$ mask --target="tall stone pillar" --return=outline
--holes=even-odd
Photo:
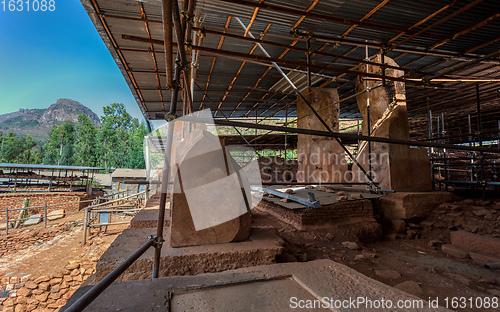
[[[297,147],[298,161],[297,182],[319,182],[323,183],[344,181],[344,176],[347,170],[347,164],[343,149],[335,139],[326,137],[305,135],[299,134]],[[336,89],[321,89],[307,95],[308,91],[303,92],[305,97],[334,133],[339,131],[339,96]],[[325,127],[313,113],[309,107],[300,97],[297,102],[297,116],[298,120],[297,124],[298,128],[327,131]]]
[[[176,173],[174,180],[171,206],[170,247],[180,247],[226,243],[240,241],[247,239],[250,233],[251,217],[249,203],[250,199],[249,184],[246,174],[221,145],[218,137],[206,131],[197,128],[184,137],[184,141],[178,144],[175,157]]]
[[[364,91],[367,87],[376,88],[368,92],[363,93],[357,96],[357,103],[363,119],[362,130],[363,135],[368,135],[368,127],[367,100],[369,95],[370,129],[370,136],[385,137],[395,139],[409,140],[409,126],[404,82],[386,80],[386,86],[375,87],[383,82],[379,80],[362,79],[358,77],[356,84],[356,92]],[[411,146],[371,142],[371,150],[372,174],[374,181],[379,183],[381,189],[391,189],[397,191],[431,191],[432,185],[430,163],[426,149],[415,149],[409,147]],[[356,159],[367,172],[369,168],[368,157],[368,144],[365,140],[361,145]],[[353,177],[355,181],[364,182],[368,180],[355,165],[353,171]],[[386,69],[385,74],[391,77],[400,77],[405,73],[400,70]],[[368,73],[382,74],[382,67],[368,65]],[[385,56],[385,63],[392,66],[399,66],[394,60]],[[377,55],[370,60],[381,64],[381,56]],[[366,72],[366,66],[362,66],[361,71]]]

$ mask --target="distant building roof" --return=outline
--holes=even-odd
[[[110,186],[112,185],[112,181],[111,174],[103,174],[97,173],[95,174],[94,175],[94,180],[102,186]]]
[[[145,179],[146,177],[146,170],[144,169],[132,169],[122,168],[118,168],[111,174],[112,179],[119,178],[125,178],[134,179],[138,178]]]
[[[99,167],[74,166],[49,165],[37,164],[26,164],[4,163],[0,163],[0,170],[1,168],[18,169],[32,169],[37,170],[35,169],[50,170],[57,170],[80,171],[89,170],[94,171],[105,170],[105,168]]]

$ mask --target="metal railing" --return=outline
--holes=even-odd
[[[95,200],[87,200],[63,203],[47,205],[47,200],[45,200],[45,204],[42,206],[31,206],[9,209],[7,206],[4,211],[5,213],[5,220],[0,222],[0,224],[5,223],[5,229],[7,236],[9,231],[10,223],[15,222],[27,221],[29,217],[13,219],[9,219],[9,212],[20,211],[26,211],[32,209],[36,209],[43,208],[43,213],[44,227],[47,227],[48,217],[47,219],[48,213],[48,208],[53,207],[68,205],[85,203],[89,202],[93,202]],[[75,212],[65,212],[57,215],[63,216],[74,214],[83,213],[83,211],[77,211]],[[20,227],[22,225],[19,223]]]
[[[438,150],[431,154],[431,165],[433,176],[433,189],[441,191],[455,190],[459,189],[466,190],[477,191],[482,193],[484,198],[484,192],[491,190],[497,190],[500,186],[499,173],[500,175],[500,160],[499,156],[495,154],[470,152],[468,153],[453,152],[442,150]]]
[[[141,195],[146,194],[146,190],[141,192],[137,193],[105,202],[101,203],[95,203],[84,208],[83,236],[82,243],[85,246],[87,238],[87,233],[90,228],[103,226],[127,224],[130,221],[118,222],[110,222],[110,217],[107,222],[100,222],[99,217],[100,214],[106,213],[110,216],[112,214],[132,212],[134,213],[142,209],[142,200]],[[124,202],[130,205],[118,205]],[[134,198],[136,200],[128,200]]]
[[[122,191],[104,195],[93,199],[87,200],[82,200],[71,202],[62,203],[47,205],[47,198],[44,205],[32,206],[17,208],[11,208],[10,210],[8,206],[2,211],[5,212],[5,220],[0,221],[0,224],[5,224],[5,229],[6,235],[8,235],[11,223],[15,222],[19,222],[17,226],[23,226],[22,221],[26,221],[29,217],[18,218],[14,219],[9,219],[9,212],[22,211],[27,211],[33,209],[39,209],[43,208],[43,215],[44,227],[46,227],[48,222],[48,208],[75,204],[79,205],[83,203],[91,203],[90,206],[94,206],[98,204],[105,204],[108,202],[112,202],[108,198],[117,196],[121,200],[125,197],[130,196],[143,195],[145,191],[135,194],[129,195],[130,191]],[[64,217],[68,215],[77,214],[81,214],[85,212],[84,210],[80,210],[82,211],[66,212],[57,215]]]

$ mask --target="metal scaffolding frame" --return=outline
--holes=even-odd
[[[175,118],[207,106],[208,94],[217,94],[214,116],[223,111],[231,111],[230,115],[250,116],[252,112],[262,117],[277,116],[291,117],[289,107],[297,102],[288,95],[259,86],[274,67],[281,75],[270,80],[269,85],[281,78],[285,79],[328,131],[322,131],[234,121],[227,118],[213,120],[218,125],[328,137],[336,139],[346,151],[341,139],[425,147],[435,149],[480,152],[480,182],[484,191],[484,154],[500,153],[500,148],[483,146],[483,132],[492,132],[490,124],[494,121],[496,127],[499,114],[493,110],[500,79],[499,54],[494,47],[500,40],[485,31],[482,38],[465,51],[457,50],[461,39],[478,30],[494,28],[498,14],[485,18],[469,12],[475,7],[499,5],[477,0],[460,5],[454,1],[443,6],[436,3],[418,14],[419,20],[410,25],[403,23],[385,24],[378,21],[365,21],[378,11],[382,19],[388,17],[383,8],[396,4],[384,1],[356,19],[339,17],[329,13],[314,11],[320,1],[316,0],[304,7],[304,2],[294,0],[291,6],[275,5],[276,1],[208,0],[183,0],[181,9],[177,0],[161,0],[162,17],[152,14],[159,2],[140,2],[140,17],[128,11],[124,15],[104,0],[81,0],[122,71],[146,119],[165,119],[169,121],[166,151],[171,146]],[[411,107],[410,112],[418,123],[416,127],[420,136],[431,136],[423,140],[403,140],[333,132],[307,100],[307,95],[317,90],[337,83],[338,89],[345,90],[358,77],[381,80],[384,87],[388,81],[404,81],[410,88]],[[65,311],[81,311],[150,247],[155,247],[155,253],[152,277],[157,279],[159,271],[167,188],[170,176],[170,155],[166,155],[156,236],[150,236],[145,244]],[[433,136],[431,108],[436,115],[452,107],[458,99],[470,104],[475,100],[477,109],[479,146],[451,144],[453,137],[464,123],[448,117],[445,128],[443,114],[440,121],[448,136],[439,127],[437,141]],[[401,77],[386,76],[386,70],[392,66],[370,62],[370,58],[377,54],[407,61],[400,69],[406,73]],[[214,64],[218,61],[241,62],[230,83],[216,85],[210,78],[227,74]],[[479,21],[458,32],[446,24],[465,13],[472,14]],[[307,93],[300,92],[282,69],[305,73],[308,78]],[[145,53],[151,54],[155,65],[153,70],[129,66],[128,59]],[[206,88],[200,92],[194,90],[197,69],[202,66],[206,71]],[[128,21],[131,25],[145,24],[146,34],[138,33],[133,26],[111,29],[107,23]],[[256,82],[253,87],[242,90],[234,81],[255,75]],[[344,34],[338,35],[321,30],[316,33],[310,31],[319,23],[324,23]],[[197,4],[212,23],[220,22],[218,27],[203,26],[205,19],[194,12]],[[382,67],[382,75],[357,70],[364,64]],[[153,38],[151,24],[162,24],[162,40]],[[154,74],[155,80],[152,86],[140,84],[138,77]],[[290,34],[270,31],[272,21],[281,28],[291,26]],[[241,43],[252,43],[250,52],[235,49]],[[311,83],[312,74],[325,80],[315,88]],[[244,74],[245,64],[257,65],[260,69]],[[165,59],[165,72],[160,71],[156,61]],[[203,118],[185,117],[187,121],[206,122]],[[251,28],[260,30],[259,38],[252,36]],[[304,58],[286,56],[295,53],[305,53]],[[345,116],[352,116],[353,107],[351,102]],[[343,46],[342,54],[335,54],[330,51]],[[262,50],[265,56],[253,54],[257,47]],[[167,111],[165,96],[170,95],[170,106]],[[366,55],[359,56],[358,48],[366,49]],[[480,103],[479,82],[481,80],[483,92]],[[227,44],[226,37],[235,40],[237,44]],[[298,42],[303,42],[307,48],[295,47]],[[237,101],[230,104],[224,100],[231,97]],[[383,39],[373,38],[374,29]],[[468,94],[472,87],[476,92],[475,97]],[[240,19],[245,17],[249,20],[246,26]],[[214,36],[219,40],[208,40],[206,36]],[[236,30],[234,25],[243,26],[243,30]],[[342,93],[347,98],[351,90]],[[463,113],[471,110],[462,106]],[[487,108],[488,115],[480,111]],[[275,12],[277,17],[273,17],[269,12]],[[348,56],[358,52],[358,57]],[[269,52],[262,45],[269,45]],[[417,59],[405,57],[417,55]],[[175,30],[176,42],[172,39]],[[433,104],[427,100],[433,97]],[[161,59],[157,54],[165,54]]]

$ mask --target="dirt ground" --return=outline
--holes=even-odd
[[[74,215],[51,222],[45,229],[42,224],[14,230],[10,230],[7,237],[4,232],[0,238],[0,291],[5,291],[12,287],[22,287],[23,283],[19,284],[12,284],[12,277],[22,281],[24,278],[31,281],[39,279],[56,279],[62,276],[62,272],[68,271],[68,267],[72,266],[76,263],[82,267],[88,268],[87,274],[94,272],[97,261],[102,254],[114,240],[128,225],[114,225],[107,228],[93,229],[91,235],[87,237],[87,244],[82,247],[82,224],[81,215]],[[38,308],[47,311],[56,311],[82,283],[88,275],[81,275],[85,278],[81,280],[76,279],[69,285],[67,296],[55,296],[60,299],[52,306],[48,300],[39,304]],[[8,311],[13,308],[4,306],[9,301],[3,296],[0,300],[0,311]],[[128,221],[131,217],[119,217],[120,221]],[[20,310],[27,308],[31,310],[29,305],[24,305]],[[18,311],[18,306],[23,305],[18,303],[14,311]],[[16,296],[9,298],[16,302]]]
[[[442,204],[426,220],[414,220],[408,223],[406,232],[396,235],[392,234],[386,235],[379,241],[369,243],[363,235],[359,235],[360,224],[342,224],[306,231],[300,231],[264,212],[258,211],[253,214],[253,222],[260,225],[277,227],[280,235],[286,242],[286,249],[279,262],[307,261],[327,258],[346,265],[374,279],[384,283],[404,290],[426,300],[438,298],[440,305],[445,306],[447,299],[450,309],[453,298],[489,298],[500,297],[500,274],[496,271],[489,271],[470,259],[458,259],[441,252],[441,244],[450,244],[450,230],[466,230],[493,237],[498,237],[500,214],[498,202],[473,200],[468,200],[455,204]],[[478,308],[474,302],[466,308],[452,308],[458,311],[498,311],[499,309]],[[357,246],[344,246],[342,242],[354,242]],[[477,299],[479,304],[482,299]]]
[[[54,274],[61,271],[70,261],[81,260],[89,260],[95,262],[99,259],[100,255],[108,248],[111,243],[128,225],[121,225],[109,226],[106,231],[94,229],[88,239],[86,246],[82,246],[82,226],[81,217],[75,215],[60,219],[50,223],[46,230],[42,224],[10,231],[7,238],[4,233],[0,238],[0,244],[9,243],[15,244],[19,243],[19,248],[2,257],[0,261],[0,272],[2,276],[19,275],[23,273],[31,274],[34,276]],[[45,241],[40,239],[33,241],[31,245],[22,241],[27,238],[43,236],[45,233],[50,239]],[[50,235],[55,232],[56,236]]]
[[[438,298],[440,305],[445,306],[445,298],[451,301],[454,297],[479,298],[500,296],[500,276],[498,271],[490,271],[469,259],[456,259],[442,252],[440,244],[450,243],[450,231],[461,229],[493,237],[500,236],[499,229],[500,215],[498,202],[486,202],[474,200],[467,200],[457,204],[442,204],[426,220],[412,220],[404,233],[396,235],[392,234],[386,235],[380,240],[374,242],[359,235],[360,229],[359,223],[345,223],[302,232],[261,211],[253,211],[252,223],[256,226],[277,228],[279,234],[285,241],[285,251],[277,262],[307,261],[327,258],[346,265],[368,276],[391,286],[395,286],[426,300]],[[78,215],[58,220],[45,229],[40,225],[18,230],[11,230],[9,237],[0,236],[0,278],[11,276],[29,274],[33,276],[54,275],[63,270],[70,263],[76,261],[89,261],[95,263],[116,237],[127,225],[110,226],[106,231],[94,230],[86,246],[82,246],[82,227]],[[494,309],[474,308],[469,307],[462,309],[458,308],[452,310],[465,311],[494,311]]]

